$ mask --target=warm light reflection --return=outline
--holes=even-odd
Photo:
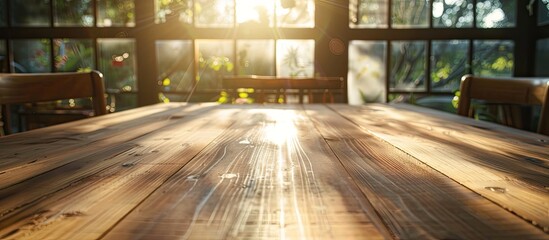
[[[277,145],[277,147],[282,147],[286,142],[295,137],[296,131],[295,127],[291,119],[292,115],[285,113],[276,112],[277,116],[272,116],[276,118],[276,122],[274,125],[270,125],[266,126],[265,131],[266,141],[273,144]]]
[[[291,152],[299,143],[296,139],[295,114],[290,111],[279,111],[273,110],[268,113],[268,118],[270,121],[265,123],[265,138],[266,142],[276,145],[276,189],[278,213],[279,239],[285,239],[286,233],[286,215],[288,210],[292,210],[298,224],[302,237],[304,231],[302,227],[303,225],[299,208],[296,203],[295,195],[296,197],[295,189],[288,191],[288,188],[295,188],[295,174],[293,161]]]

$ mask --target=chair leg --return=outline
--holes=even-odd
[[[330,101],[330,103],[334,103],[334,97],[332,93],[332,92],[326,89],[323,94],[323,103],[327,103],[326,98],[329,97]]]

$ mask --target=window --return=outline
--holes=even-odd
[[[390,90],[395,91],[424,91],[426,86],[425,82],[426,76],[427,51],[426,47],[427,41],[393,41],[391,44],[390,78]]]
[[[237,40],[237,63],[238,75],[257,75],[272,76],[276,75],[275,72],[275,40]]]
[[[481,28],[494,28],[511,27],[515,27],[516,18],[517,4],[516,0],[495,0],[477,0],[476,10],[477,12],[477,26]]]
[[[94,54],[93,41],[90,39],[54,39],[54,63],[56,72],[84,72],[89,71],[95,68],[95,58]]]
[[[157,67],[159,75],[158,76],[158,84],[163,92],[191,91],[193,84],[193,45],[191,40],[160,40],[156,42],[156,51]],[[166,101],[167,97],[165,95],[161,95],[161,100]]]
[[[4,40],[0,40],[0,72],[4,73],[7,72],[8,72],[8,67],[7,54],[6,43]]]
[[[473,0],[434,0],[432,14],[433,12],[433,26],[442,28],[446,27],[465,28],[473,26]]]
[[[135,40],[129,39],[104,38],[97,40],[98,48],[99,67],[98,68],[104,75],[106,89],[109,94],[109,103],[110,111],[129,109],[137,106],[135,93],[138,89],[137,87],[135,65],[136,60],[135,57],[136,53],[135,48]]]
[[[545,25],[549,24],[549,0],[542,0],[538,1],[538,25]]]
[[[549,77],[549,38],[544,38],[546,39],[541,39],[537,40],[536,49],[537,54],[536,55],[536,69],[535,76],[544,77]]]
[[[0,0],[0,27],[6,27],[7,25],[7,16],[6,11],[7,13],[6,1],[8,0]]]
[[[520,10],[517,0],[349,0],[347,7],[336,1],[292,0],[27,0],[0,0],[0,25],[9,31],[0,32],[0,57],[3,72],[50,72],[83,71],[96,68],[104,73],[111,111],[126,109],[143,104],[172,101],[187,101],[192,92],[191,101],[215,101],[221,87],[221,78],[226,75],[271,75],[291,77],[334,76],[347,76],[347,95],[339,100],[357,104],[368,102],[385,102],[400,94],[419,96],[452,96],[458,88],[461,75],[472,73],[487,76],[511,76],[516,72],[527,72],[522,65],[516,65],[515,61],[524,62],[525,54],[514,56],[527,48],[519,45],[520,32],[516,20],[528,12]],[[541,0],[537,3],[539,24],[543,24],[547,16],[547,1]],[[330,51],[330,41],[338,38],[346,49],[337,54]],[[545,48],[546,42],[539,40],[538,53]],[[544,57],[537,54],[539,62]],[[485,32],[484,28],[496,28]]]
[[[468,60],[469,56],[469,41],[465,40],[440,40],[431,42],[431,59],[430,63],[431,74],[430,78],[432,91],[441,92],[453,92],[459,90],[460,80],[462,76],[470,72],[470,64]]]
[[[11,72],[20,73],[34,73],[51,72],[52,69],[50,39],[17,39],[11,41],[12,46],[13,62],[11,66],[12,68]]]
[[[405,0],[349,0],[349,27],[354,28],[427,28],[431,27],[438,28],[510,28],[516,25],[517,4],[516,0]],[[391,8],[390,27],[387,23],[389,6]],[[476,14],[476,23],[472,22]],[[428,19],[432,17],[432,24]]]
[[[80,26],[85,27],[89,27],[93,26],[94,22],[93,9],[93,0],[74,0],[70,1],[64,0],[54,0],[53,4],[54,6],[54,26],[67,27],[76,27]]]
[[[348,85],[348,100],[350,104],[359,104],[375,102],[385,102],[387,93],[386,90],[386,51],[387,45],[385,41],[359,41],[355,40],[350,42],[349,46]]]
[[[50,0],[36,0],[14,1],[10,1],[11,5],[11,15],[10,13],[12,24],[13,26],[22,27],[45,27],[50,25],[51,14],[50,13]]]
[[[135,26],[134,5],[134,0],[96,0],[98,8],[97,25],[99,27],[120,27],[122,26],[131,27]]]
[[[277,76],[288,77],[310,77],[314,76],[314,48],[315,44],[314,40],[277,40],[276,58]]]
[[[349,24],[351,28],[387,28],[388,26],[387,18],[388,10],[388,0],[349,0],[350,4],[349,9],[350,19]]]
[[[424,28],[429,27],[429,22],[428,18],[430,9],[428,0],[392,0],[392,8],[391,23],[394,28]]]
[[[474,50],[473,55],[473,74],[483,76],[499,76],[508,77],[513,75],[514,61],[514,44],[512,41],[504,40],[475,40],[473,47]]]

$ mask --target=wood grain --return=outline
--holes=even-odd
[[[110,232],[104,239],[169,239],[181,236],[192,239],[225,239],[229,238],[244,239],[310,239],[314,238],[331,239],[354,239],[366,237],[373,239],[388,238],[387,234],[376,218],[370,206],[356,187],[349,179],[339,163],[322,139],[306,119],[294,110],[281,107],[270,106],[242,112],[237,123],[173,177]]]
[[[423,111],[421,114],[403,109],[417,109],[410,106],[405,106],[401,108],[384,105],[373,105],[357,108],[342,105],[338,105],[334,110],[338,112],[376,137],[380,138],[459,183],[525,219],[544,230],[549,231],[549,165],[549,145],[545,142],[546,136],[521,131],[519,135],[504,134],[509,128],[492,124],[483,123],[488,129],[474,127],[455,121],[451,122],[442,120],[444,114]],[[466,119],[465,124],[472,119]]]
[[[107,148],[98,150],[92,156],[86,156],[22,182],[0,190],[0,205],[3,209],[0,220],[0,236],[7,238],[23,238],[28,235],[33,238],[68,239],[96,239],[115,224],[196,154],[225,128],[232,121],[219,121],[219,119],[231,119],[229,111],[217,114],[210,112],[209,116],[187,114],[185,118],[174,114],[170,125],[130,141],[118,144],[116,149]],[[34,189],[26,192],[25,189]]]
[[[0,138],[0,238],[15,239],[355,239],[547,239],[548,233],[543,231],[547,219],[549,139],[544,136],[477,122],[454,115],[445,115],[404,105],[391,106],[382,104],[359,106],[336,105],[232,105],[171,103],[156,105],[36,130]]]
[[[323,106],[306,106],[310,117],[320,131],[327,140],[331,148],[363,191],[385,223],[393,233],[397,239],[530,239],[544,238],[545,234],[538,229],[480,196],[471,192],[445,176],[425,165],[416,159],[369,133]],[[366,124],[360,126],[367,128]]]

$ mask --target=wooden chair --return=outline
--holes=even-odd
[[[470,75],[464,75],[461,80],[460,93],[458,111],[459,115],[471,117],[473,113],[471,106],[471,100],[476,99],[483,100],[487,103],[526,105],[541,105],[541,111],[537,128],[537,132],[545,135],[549,135],[549,79],[535,78],[521,78],[517,77],[509,78],[489,78]]]
[[[10,104],[14,104],[33,103],[69,99],[84,98],[91,97],[92,101],[93,115],[95,116],[107,114],[106,105],[106,100],[104,96],[105,90],[102,73],[96,71],[92,71],[87,73],[50,73],[28,74],[0,74],[0,105],[2,105],[2,112],[4,116],[4,130],[6,134],[10,133],[8,111],[5,107]]]
[[[314,96],[322,94],[322,103],[330,102],[333,103],[334,99],[333,92],[338,91],[344,94],[344,79],[341,77],[326,77],[304,78],[277,77],[273,76],[263,76],[249,75],[247,76],[227,76],[223,78],[223,88],[228,89],[233,97],[237,95],[237,89],[242,88],[251,88],[258,90],[257,95],[257,102],[261,103],[266,102],[266,94],[273,94],[277,96],[285,95],[283,103],[286,103],[287,95],[291,93],[292,90],[298,90],[294,94],[299,96],[299,103],[304,103],[305,90],[308,97],[308,103],[315,103]]]

